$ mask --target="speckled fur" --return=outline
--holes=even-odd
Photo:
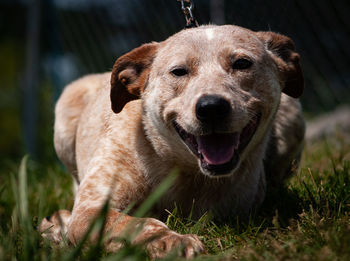
[[[57,242],[64,233],[74,245],[81,240],[88,227],[108,198],[110,206],[105,230],[107,237],[106,246],[109,251],[115,251],[122,246],[112,240],[123,235],[123,230],[131,224],[141,229],[134,241],[135,245],[144,241],[152,259],[160,257],[182,244],[186,248],[179,254],[189,257],[204,251],[204,247],[196,235],[181,235],[172,231],[162,222],[153,218],[137,218],[120,213],[133,202],[139,205],[175,167],[181,171],[175,182],[154,208],[153,213],[160,218],[165,215],[165,209],[173,208],[175,202],[186,216],[193,209],[193,217],[197,218],[209,211],[222,220],[249,213],[253,206],[259,206],[264,199],[266,188],[266,178],[274,184],[281,184],[290,173],[292,168],[298,165],[304,133],[304,123],[299,102],[296,98],[302,94],[303,78],[299,63],[299,57],[294,48],[293,42],[287,37],[270,32],[255,32],[236,26],[215,26],[211,25],[182,31],[163,42],[144,45],[123,56],[116,61],[112,73],[86,76],[67,86],[56,106],[55,137],[55,147],[59,157],[73,175],[76,186],[76,195],[71,217],[65,210],[63,219],[57,218],[58,212],[50,219],[44,219],[40,227],[43,235]],[[187,131],[195,135],[201,135],[206,131],[196,118],[194,108],[197,100],[204,94],[218,94],[231,102],[232,112],[228,119],[215,126],[217,131],[228,132],[241,131],[254,113],[260,112],[262,116],[255,134],[241,156],[239,164],[228,176],[212,178],[201,170],[197,159],[181,140],[172,125],[173,118]],[[233,71],[229,63],[236,57],[249,57],[254,66],[248,71]],[[186,77],[176,78],[169,71],[178,64],[187,66],[191,72]]]

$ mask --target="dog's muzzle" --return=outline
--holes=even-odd
[[[225,133],[218,133],[214,131],[207,135],[196,136],[188,132],[174,120],[173,124],[175,129],[186,145],[199,160],[202,171],[209,176],[221,176],[231,174],[233,170],[237,167],[240,160],[240,155],[249,143],[253,136],[259,124],[261,114],[259,113],[253,116],[247,125],[243,129],[241,132]],[[204,124],[215,124],[215,122],[224,120],[231,113],[231,107],[228,101],[218,96],[202,96],[196,105],[196,116],[199,121]]]

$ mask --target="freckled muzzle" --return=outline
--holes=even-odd
[[[251,140],[258,127],[261,116],[260,112],[252,117],[248,124],[245,126],[241,132],[227,133],[219,133],[213,132],[207,135],[196,136],[188,132],[175,121],[173,121],[173,125],[180,137],[193,154],[199,159],[201,168],[204,173],[210,176],[220,176],[229,174],[237,167],[240,160],[240,156]]]

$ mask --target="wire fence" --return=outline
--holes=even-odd
[[[276,1],[272,0],[268,1],[255,0],[247,1],[225,1],[221,0],[204,1],[196,0],[196,16],[200,23],[216,22],[241,25],[255,30],[272,30],[288,35],[295,41],[298,50],[301,54],[306,83],[306,90],[303,98],[305,110],[316,111],[328,110],[340,103],[349,101],[350,87],[350,20],[347,15],[350,10],[350,1],[312,0]],[[72,1],[55,1],[51,6],[51,20],[48,37],[52,38],[52,48],[61,62],[71,62],[74,69],[67,72],[78,75],[110,69],[116,57],[145,42],[160,41],[183,28],[184,20],[178,1],[162,0],[145,1],[137,0],[120,0],[116,1],[106,0],[104,1],[78,1],[73,6]],[[62,71],[67,66],[62,63]],[[56,35],[51,33],[54,28]]]
[[[15,87],[21,86],[20,98],[26,106],[21,105],[23,126],[28,151],[35,151],[38,142],[35,137],[38,130],[38,121],[52,118],[52,109],[44,113],[37,105],[42,105],[43,89],[52,94],[51,101],[47,103],[52,105],[68,82],[84,74],[90,73],[103,72],[111,69],[116,58],[122,54],[146,42],[163,40],[184,27],[185,21],[179,3],[175,0],[49,0],[43,1],[37,0],[7,1],[3,0],[0,4],[0,28],[5,31],[1,39],[7,38],[16,43],[25,57],[16,70],[22,77],[17,77]],[[294,41],[301,56],[303,69],[305,76],[305,92],[301,100],[306,112],[317,113],[330,110],[341,104],[350,102],[350,18],[350,2],[346,0],[293,0],[287,1],[271,0],[267,1],[257,0],[244,1],[240,0],[195,0],[195,15],[200,24],[214,23],[221,24],[235,24],[255,30],[271,30],[290,36]]]

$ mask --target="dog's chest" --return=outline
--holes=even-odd
[[[206,213],[212,213],[216,218],[223,219],[238,215],[243,215],[247,214],[253,205],[256,195],[256,186],[254,185],[243,184],[245,180],[240,181],[236,179],[234,183],[229,179],[220,181],[201,177],[197,179],[184,181],[178,180],[165,194],[157,204],[155,208],[156,216],[165,217],[169,214],[168,211],[172,212],[176,208],[178,213],[185,217],[190,217],[194,219],[198,219]]]

